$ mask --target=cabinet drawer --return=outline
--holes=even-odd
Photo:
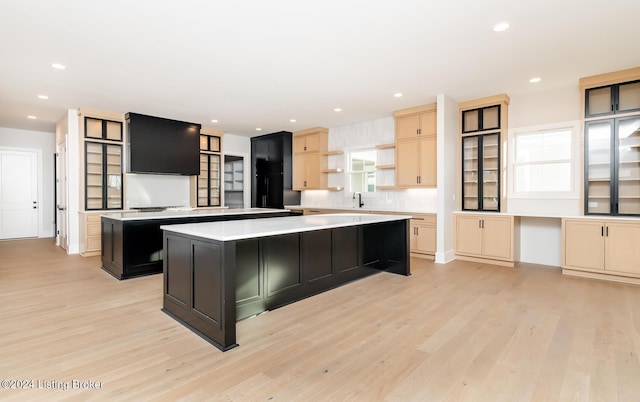
[[[436,216],[435,214],[431,214],[411,213],[409,212],[405,215],[409,215],[412,216],[412,224],[415,223],[431,224],[434,225],[436,224]],[[401,214],[405,214],[406,213],[399,213]]]
[[[85,216],[85,220],[87,224],[92,223],[100,223],[101,221],[101,215],[97,214],[88,214],[86,215]]]

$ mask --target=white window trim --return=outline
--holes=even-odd
[[[345,188],[344,194],[345,198],[352,198],[354,193],[351,190],[351,173],[350,156],[352,152],[365,151],[372,150],[376,150],[376,147],[366,146],[358,146],[356,147],[350,147],[344,149],[344,164],[345,168],[343,169],[344,177]],[[363,198],[369,198],[378,197],[380,192],[376,183],[376,190],[373,192],[365,192],[361,193]]]
[[[508,162],[507,187],[507,198],[522,199],[581,199],[580,193],[582,176],[582,164],[581,143],[582,123],[578,120],[570,121],[539,125],[528,126],[515,128],[508,130],[508,147],[507,158]],[[564,192],[517,192],[515,189],[515,168],[516,164],[515,159],[515,138],[517,134],[557,130],[563,129],[570,129],[572,133],[571,178],[572,176],[571,190]],[[544,163],[552,163],[555,161],[548,161]]]

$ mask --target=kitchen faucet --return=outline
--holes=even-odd
[[[357,194],[358,200],[359,208],[361,208],[365,205],[364,204],[362,201],[362,194],[359,192],[354,192],[353,195],[353,199],[355,199]]]

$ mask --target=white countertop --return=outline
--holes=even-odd
[[[182,210],[169,210],[154,212],[126,212],[101,214],[101,216],[107,217],[111,219],[124,221],[143,220],[179,218],[199,216],[221,216],[244,215],[263,213],[267,213],[290,212],[286,209],[249,208],[239,209],[219,208],[221,209],[204,209]]]
[[[284,217],[227,221],[171,225],[162,225],[161,229],[171,232],[221,241],[228,241],[264,237],[276,235],[318,230],[340,227],[356,226],[360,225],[396,221],[410,219],[410,216],[398,215],[347,214],[346,214],[328,214]]]

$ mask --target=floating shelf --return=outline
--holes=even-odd
[[[377,165],[374,167],[378,170],[387,169],[395,169],[395,164],[390,164],[388,165]]]
[[[327,190],[332,191],[341,191],[345,188],[337,186],[339,187],[328,187]]]
[[[323,152],[322,155],[325,156],[341,155],[344,154],[344,151],[340,150],[333,150],[335,151],[331,151]]]
[[[320,172],[324,173],[342,173],[343,171],[343,169],[339,168],[334,168],[330,169],[325,169]]]
[[[379,144],[375,146],[377,150],[378,149],[384,149],[395,148],[395,143],[390,143],[386,144]]]
[[[401,189],[405,189],[409,187],[404,187],[392,185],[376,185],[376,189],[385,190]]]

